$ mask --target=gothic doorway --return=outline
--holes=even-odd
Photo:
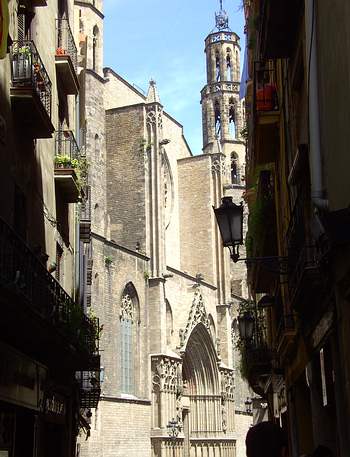
[[[185,438],[184,457],[201,455],[203,448],[216,447],[219,443],[215,443],[215,438],[222,438],[223,430],[222,397],[221,398],[218,364],[218,359],[211,336],[205,326],[201,322],[193,330],[188,340],[183,360],[184,402],[188,407],[188,414],[183,418],[187,421],[184,430]]]

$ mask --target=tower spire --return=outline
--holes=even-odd
[[[223,8],[223,0],[220,0],[220,11],[217,13],[215,13],[216,28],[219,30],[229,29],[228,22],[228,17],[227,13]]]

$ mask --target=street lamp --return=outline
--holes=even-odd
[[[218,208],[213,208],[222,238],[224,247],[228,247],[230,249],[231,257],[234,262],[237,262],[239,257],[238,246],[243,244],[243,204],[237,205],[232,201],[232,197],[223,197],[221,206]]]
[[[249,341],[252,339],[254,331],[255,320],[253,316],[247,311],[242,314],[242,315],[238,316],[238,322],[240,337],[243,341]]]
[[[239,261],[245,261],[248,263],[256,263],[258,262],[266,266],[266,267],[270,272],[280,274],[287,274],[288,270],[288,257],[274,256],[254,257],[239,259],[239,245],[243,245],[243,204],[237,205],[232,201],[232,197],[222,197],[222,203],[219,208],[213,208],[221,235],[224,247],[229,247],[231,258],[235,263]]]
[[[249,414],[253,413],[252,412],[252,399],[248,397],[247,398],[246,402],[245,400],[245,404],[246,412]]]

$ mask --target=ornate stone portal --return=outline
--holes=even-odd
[[[152,403],[153,407],[152,424],[152,441],[153,457],[186,457],[235,456],[234,421],[234,382],[233,371],[221,366],[210,330],[209,321],[200,289],[196,289],[186,327],[180,333],[179,357],[162,354],[152,356]],[[178,437],[171,442],[166,429],[168,422],[173,419],[176,421],[180,430]]]

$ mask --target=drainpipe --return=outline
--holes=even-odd
[[[305,7],[306,42],[308,53],[308,106],[309,128],[309,160],[311,183],[311,199],[316,208],[320,210],[328,210],[328,199],[324,198],[325,194],[322,172],[322,160],[320,142],[319,98],[318,87],[317,45],[317,32],[316,21],[315,0],[305,0]]]

